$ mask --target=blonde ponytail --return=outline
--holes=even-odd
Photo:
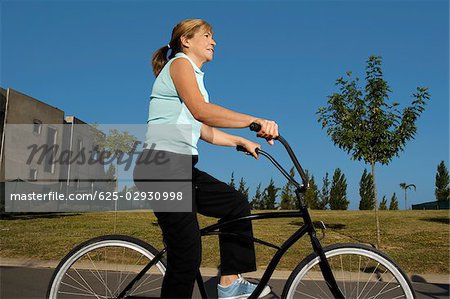
[[[164,46],[159,49],[155,52],[154,53],[152,59],[152,63],[153,71],[156,77],[158,76],[162,69],[168,61],[167,56],[167,54],[169,50],[168,46]]]

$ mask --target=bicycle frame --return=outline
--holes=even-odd
[[[222,222],[217,223],[201,229],[201,236],[214,235],[227,235],[239,238],[244,238],[263,245],[277,249],[256,288],[249,298],[253,299],[259,296],[268,282],[279,262],[288,249],[306,234],[309,235],[313,251],[319,256],[321,260],[319,264],[322,274],[327,282],[329,288],[335,298],[344,298],[344,295],[337,284],[320,242],[317,237],[315,228],[306,205],[301,196],[306,190],[308,186],[308,181],[306,175],[292,150],[286,140],[280,136],[276,139],[283,144],[302,179],[303,184],[299,184],[294,178],[290,176],[282,166],[269,154],[257,148],[257,153],[267,157],[284,176],[296,187],[295,192],[300,207],[299,211],[259,213]],[[302,217],[304,224],[295,232],[280,246],[252,237],[237,233],[225,232],[220,231],[222,227],[241,221],[250,221],[263,219],[284,218],[293,218],[296,217]],[[138,280],[155,264],[160,261],[166,251],[164,247],[154,258],[125,288],[117,297],[122,299]],[[199,271],[196,278],[198,287],[202,298],[208,298],[201,273]],[[242,151],[246,151],[238,146],[237,150]],[[255,131],[257,127],[249,127]]]

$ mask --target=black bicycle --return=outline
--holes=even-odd
[[[280,136],[276,139],[283,144],[302,179],[302,184],[298,183],[271,155],[262,150],[257,150],[258,154],[267,157],[275,166],[295,187],[295,191],[300,207],[299,211],[260,213],[212,225],[201,229],[201,236],[226,234],[239,238],[250,238],[241,234],[220,232],[220,228],[238,221],[280,218],[298,218],[303,220],[303,224],[283,244],[278,245],[252,237],[252,241],[273,248],[277,250],[260,280],[258,285],[249,298],[257,298],[269,280],[281,258],[292,245],[305,235],[309,236],[313,252],[302,260],[291,273],[285,284],[281,298],[415,298],[415,293],[407,276],[393,260],[375,248],[360,244],[338,244],[322,247],[316,233],[315,224],[322,230],[326,230],[323,222],[313,223],[302,197],[307,188],[307,179],[304,171],[286,140]],[[165,248],[159,251],[146,242],[129,236],[115,235],[95,237],[77,246],[66,255],[56,268],[49,285],[47,295],[50,299],[61,298],[159,298],[163,278],[166,269]],[[202,298],[208,298],[201,273],[197,277],[197,282]],[[249,128],[254,131],[259,131],[259,125],[253,123]],[[240,151],[245,151],[244,147],[236,147]]]

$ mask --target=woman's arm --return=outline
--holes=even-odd
[[[253,122],[260,124],[262,128],[258,136],[268,139],[272,139],[278,136],[278,127],[275,122],[236,112],[217,105],[205,102],[198,86],[192,65],[186,58],[181,58],[174,60],[170,67],[170,73],[177,91],[192,114],[197,120],[211,127],[238,128],[248,127]]]
[[[244,138],[239,136],[232,135],[224,132],[220,130],[209,126],[203,123],[201,129],[201,134],[200,138],[205,141],[212,144],[216,145],[225,146],[235,146],[240,145],[246,148],[248,152],[250,152],[255,158],[259,158],[255,152],[255,148],[260,148],[260,145]]]

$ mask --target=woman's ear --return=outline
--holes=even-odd
[[[186,48],[189,48],[189,39],[185,36],[181,36],[180,38],[182,46]]]

